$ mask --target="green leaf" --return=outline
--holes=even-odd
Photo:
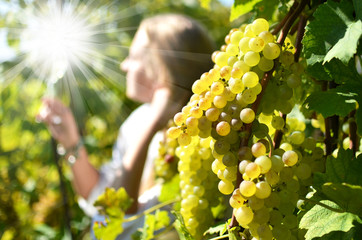
[[[329,51],[325,57],[323,63],[328,62],[333,58],[337,58],[341,60],[346,65],[356,52],[357,50],[357,45],[361,35],[362,35],[362,22],[360,19],[359,21],[349,24],[346,30],[344,37],[339,40]]]
[[[156,219],[155,215],[149,214],[148,213],[145,217],[145,223],[143,229],[141,240],[149,240],[154,238],[154,234],[156,223]]]
[[[162,186],[161,192],[159,197],[159,201],[162,202],[164,202],[177,198],[178,195],[179,197],[180,190],[179,183],[180,179],[178,174],[177,174],[169,181],[164,183]]]
[[[361,217],[362,215],[362,187],[357,185],[343,184],[327,183],[322,186],[322,191],[328,198],[336,203],[342,208],[346,211],[357,215]]]
[[[262,1],[256,4],[255,3],[254,9],[255,9],[257,13],[257,17],[261,17],[267,19],[272,19],[273,15],[275,12],[280,2],[279,0],[262,0]]]
[[[107,213],[107,208],[113,208],[113,207],[118,208],[123,211],[125,211],[131,206],[132,202],[132,200],[128,195],[124,188],[119,188],[117,191],[113,188],[106,188],[104,193],[98,197],[94,204],[95,206],[99,206],[104,208]],[[116,210],[112,209],[111,210],[111,212],[116,212]]]
[[[357,225],[357,226],[352,228],[347,232],[337,231],[333,231],[329,233],[317,238],[313,238],[313,240],[345,240],[347,239],[352,240],[356,240],[360,239],[361,233],[362,235],[361,229],[361,225]]]
[[[340,231],[347,232],[354,227],[353,221],[360,219],[355,215],[350,213],[344,212],[346,213],[339,213],[318,205],[316,205],[305,214],[302,218],[300,222],[299,227],[304,229],[308,229],[305,236],[306,240],[310,240],[316,237],[320,237],[331,232],[336,231]],[[338,209],[338,205],[330,201],[320,201],[330,207]]]
[[[123,217],[118,217],[120,218],[115,218],[107,219],[107,222],[105,226],[103,223],[95,223],[93,226],[93,230],[95,235],[97,239],[112,240],[116,239],[117,236],[123,232],[123,228],[122,225],[123,221]]]
[[[236,227],[235,227],[228,229],[229,237],[230,240],[242,240],[242,236],[240,235],[241,229],[242,228],[238,226]]]
[[[338,84],[356,82],[361,82],[362,80],[356,69],[356,67],[354,59],[351,59],[347,65],[343,64],[340,60],[336,59],[332,59],[331,61],[324,64],[318,62],[312,65],[308,65],[306,70],[308,74],[318,80],[329,81],[334,81]]]
[[[359,172],[362,168],[362,155],[359,155],[358,158],[354,158],[353,152],[349,149],[345,150],[343,149],[339,149],[337,158],[329,156],[326,161],[326,169],[325,173],[314,173],[313,186],[318,189],[321,190],[323,184],[328,182],[335,183],[346,183],[356,185],[362,185],[362,174]]]
[[[221,236],[228,231],[227,225],[228,227],[228,222],[224,223],[222,223],[216,226],[212,227],[211,227],[206,231],[205,231],[204,235],[209,234],[211,235],[216,234],[220,236]]]
[[[305,101],[305,103],[310,110],[314,110],[319,113],[321,113],[324,117],[328,117],[334,115],[338,115],[343,117],[346,116],[353,110],[357,107],[355,98],[356,94],[339,92],[337,88],[328,91],[320,92],[314,92],[308,96],[308,97]]]
[[[254,7],[254,5],[263,0],[235,0],[233,5],[231,9],[230,20],[230,22],[235,20],[239,17],[251,11]]]
[[[318,62],[325,62],[330,60],[333,58],[339,58],[343,63],[347,64],[355,52],[356,52],[358,40],[362,33],[358,27],[360,23],[354,22],[353,12],[354,12],[353,6],[350,1],[346,1],[337,2],[330,0],[324,4],[319,6],[313,15],[314,19],[307,26],[305,35],[303,39],[304,51],[308,64],[312,65]]]
[[[194,239],[187,229],[182,216],[181,214],[175,211],[172,211],[172,213],[175,217],[176,219],[174,223],[175,228],[179,234],[180,240],[194,240]]]
[[[353,0],[353,3],[356,15],[359,20],[362,20],[362,1],[358,0]]]
[[[168,212],[168,211],[161,210],[157,210],[155,214],[156,223],[155,228],[156,231],[162,228],[167,227],[170,223],[170,218]]]

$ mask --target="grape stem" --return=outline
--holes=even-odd
[[[163,207],[177,202],[180,201],[180,198],[175,198],[177,199],[174,199],[167,201],[164,202],[156,205],[148,209],[147,209],[139,214],[138,214],[123,220],[125,221],[122,222],[130,222],[135,220],[143,216],[151,213]]]
[[[298,6],[298,2],[296,1],[295,0],[289,11],[282,20],[282,21],[270,32],[274,35],[278,34],[282,28],[285,24],[286,22],[290,17],[294,11],[297,7]]]
[[[229,234],[224,235],[220,236],[210,239],[208,240],[217,240],[227,238],[229,237]]]
[[[276,130],[274,137],[274,143],[273,145],[275,149],[279,148],[282,138],[283,134],[283,131],[281,130]],[[283,119],[286,124],[286,114],[280,113],[280,115]]]
[[[302,200],[318,205],[327,209],[334,212],[340,213],[344,213],[345,211],[341,209],[334,208],[327,205],[318,201],[317,201],[303,197],[301,197],[301,201]]]

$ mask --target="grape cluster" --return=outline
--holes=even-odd
[[[211,170],[217,177],[217,187],[222,194],[230,195],[229,202],[238,223],[245,229],[245,233],[256,239],[289,239],[297,234],[298,220],[294,212],[304,204],[300,199],[308,194],[312,173],[321,170],[324,152],[313,138],[305,137],[304,132],[305,124],[293,118],[285,118],[284,114],[290,113],[294,104],[292,99],[293,89],[297,89],[301,84],[302,65],[294,62],[293,47],[288,43],[282,47],[275,41],[274,37],[269,31],[269,23],[264,19],[259,18],[252,23],[230,31],[225,40],[226,44],[213,54],[214,68],[202,75],[192,86],[193,94],[188,104],[173,118],[175,126],[168,128],[167,136],[172,139],[177,139],[179,146],[177,154],[180,158],[179,167],[182,193],[181,214],[185,219],[191,234],[196,234],[193,211],[192,206],[199,210],[200,200],[207,197],[197,195],[198,190],[197,186],[204,181],[196,177],[200,168],[206,170],[205,164],[211,164]],[[277,131],[282,131],[285,135],[278,149],[273,149],[271,138]],[[261,80],[266,73],[273,73],[266,89],[262,89]],[[258,95],[265,90],[259,110],[254,108]],[[191,175],[197,179],[194,185]]]

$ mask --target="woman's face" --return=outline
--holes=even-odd
[[[121,68],[126,74],[126,93],[129,98],[136,101],[144,103],[147,102],[151,102],[153,94],[157,86],[156,79],[151,77],[147,75],[146,68],[146,60],[145,54],[147,54],[147,48],[149,41],[147,34],[144,30],[138,30],[135,36],[131,45],[129,55],[121,64]]]

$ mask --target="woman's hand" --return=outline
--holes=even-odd
[[[77,125],[73,115],[69,108],[64,105],[60,100],[48,98],[43,98],[43,105],[39,113],[36,117],[38,121],[44,122],[47,126],[55,140],[56,140],[61,144],[67,149],[74,147],[78,142],[80,138]]]

